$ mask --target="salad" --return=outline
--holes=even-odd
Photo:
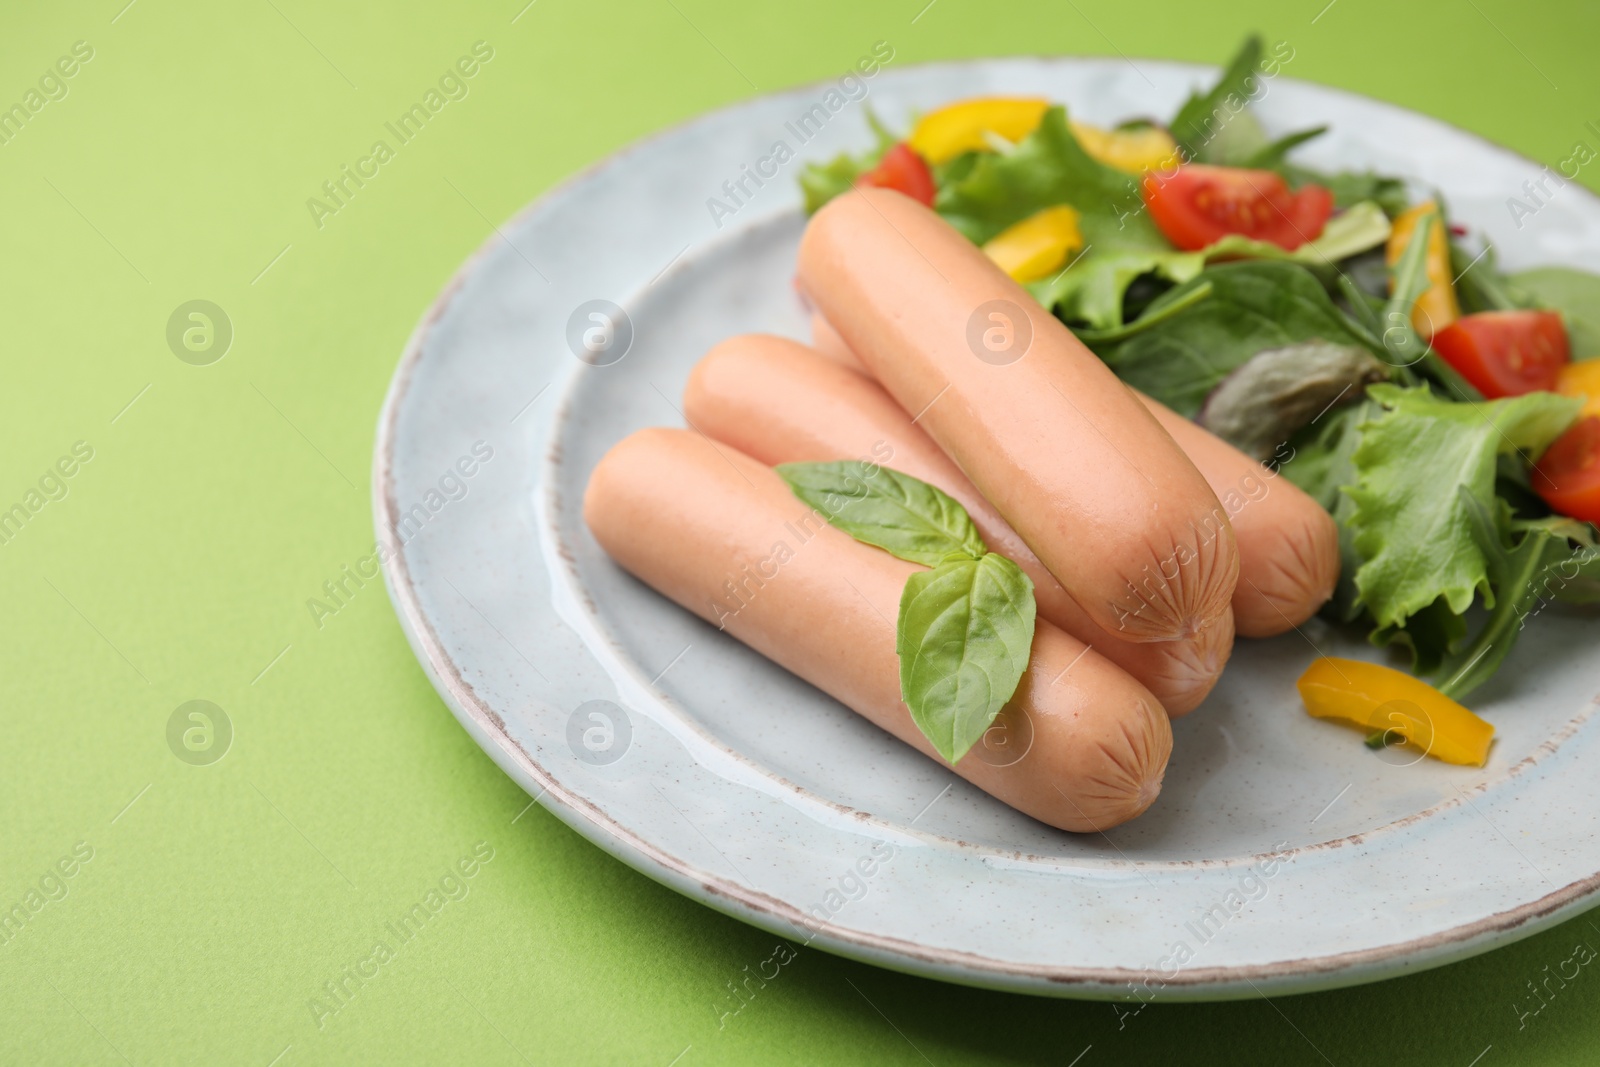
[[[1409,655],[1410,670],[1455,702],[1494,675],[1529,620],[1552,602],[1600,602],[1600,276],[1558,265],[1504,273],[1488,243],[1453,221],[1443,195],[1419,194],[1397,175],[1322,171],[1294,162],[1295,149],[1326,132],[1321,125],[1271,139],[1247,106],[1284,58],[1252,37],[1207,92],[1192,94],[1166,123],[1137,119],[1106,130],[1073,120],[1064,106],[1037,98],[980,98],[957,102],[921,116],[908,131],[891,131],[869,114],[878,142],[870,151],[807,166],[800,177],[808,214],[858,184],[892,188],[934,209],[1061,319],[1121,379],[1265,463],[1315,498],[1338,524],[1342,565],[1339,589],[1323,613]]]

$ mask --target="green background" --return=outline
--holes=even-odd
[[[490,228],[551,185],[626,143],[713,107],[841,72],[880,38],[895,47],[894,67],[942,57],[1038,52],[1224,59],[1249,28],[1294,45],[1293,76],[1370,93],[1448,120],[1555,164],[1600,116],[1599,15],[1592,3],[1300,1],[982,4],[966,0],[817,0],[801,5],[659,0],[622,5],[524,0],[330,7],[310,0],[102,0],[10,6],[0,20],[0,106],[18,99],[78,39],[95,54],[0,152],[4,377],[0,395],[0,509],[19,501],[78,440],[95,454],[0,552],[0,909],[22,901],[80,841],[94,853],[0,950],[0,1063],[544,1063],[1278,1063],[1567,1064],[1600,1058],[1600,974],[1589,968],[1519,1027],[1528,985],[1600,935],[1588,917],[1467,963],[1361,989],[1230,1005],[1153,1005],[1121,1025],[1111,1006],[992,994],[920,980],[805,951],[720,1030],[727,983],[769,956],[775,939],[671,893],[602,854],[525,797],[468,739],[427,684],[376,581],[317,627],[305,604],[374,542],[367,488],[375,419],[397,357],[421,311]],[[495,49],[469,89],[319,230],[304,203],[478,39]],[[494,853],[455,900],[320,1029],[308,1004],[480,841]],[[222,306],[236,334],[222,361],[195,367],[175,359],[164,334],[174,308],[196,298]],[[226,757],[206,767],[180,762],[166,741],[169,716],[191,698],[216,702],[236,731]]]

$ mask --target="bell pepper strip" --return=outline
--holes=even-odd
[[[1085,123],[1071,122],[1069,127],[1088,155],[1102,163],[1129,174],[1138,175],[1154,170],[1170,170],[1179,166],[1182,161],[1176,142],[1167,131],[1153,125],[1107,131]]]
[[[1447,230],[1440,215],[1438,224],[1430,228],[1425,268],[1430,285],[1417,300],[1411,312],[1412,325],[1425,340],[1460,319],[1461,310],[1452,282],[1450,251]],[[1394,220],[1386,251],[1386,263],[1391,269],[1398,263],[1420,222],[1429,215],[1439,215],[1438,205],[1430,200],[1412,207]]]
[[[1061,267],[1070,255],[1084,246],[1079,226],[1079,213],[1068,205],[1059,205],[1044,209],[1009,227],[983,245],[984,253],[1015,280],[1024,283],[1050,275]]]
[[[1339,719],[1363,728],[1399,736],[1429,756],[1451,764],[1483,766],[1495,731],[1493,726],[1426,683],[1403,672],[1370,662],[1323,656],[1312,663],[1296,684],[1308,712],[1313,717]]]
[[[1021,141],[1039,125],[1050,103],[1041,98],[980,97],[961,101],[932,111],[919,120],[908,139],[909,145],[930,164],[938,165],[969,151],[987,151],[993,149],[986,134],[994,134],[1013,144]]]
[[[993,151],[993,136],[1015,145],[1037,128],[1050,104],[1047,99],[1027,97],[979,97],[955,103],[928,113],[916,125],[906,143],[931,165],[938,165],[969,151]],[[1070,122],[1072,133],[1089,156],[1104,164],[1134,175],[1153,169],[1171,169],[1181,162],[1175,140],[1164,130],[1153,125],[1110,131],[1085,123]]]
[[[1556,391],[1563,395],[1585,398],[1585,403],[1578,417],[1595,416],[1600,418],[1600,358],[1568,364],[1562,368],[1557,381]]]

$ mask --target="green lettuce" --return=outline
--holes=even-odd
[[[1530,463],[1575,420],[1581,401],[1544,392],[1484,403],[1459,403],[1440,399],[1427,389],[1374,385],[1368,395],[1388,410],[1361,426],[1361,440],[1352,457],[1359,479],[1344,491],[1356,505],[1348,520],[1362,563],[1354,579],[1360,602],[1380,629],[1404,626],[1408,619],[1439,600],[1456,616],[1465,612],[1480,591],[1492,603],[1487,557],[1474,532],[1471,508],[1496,509],[1495,480],[1498,454],[1512,450]]]
[[[1067,203],[1077,211],[1084,249],[1061,273],[1032,285],[1033,295],[1067,321],[1083,321],[1098,329],[1121,325],[1123,296],[1135,277],[1153,273],[1175,283],[1189,280],[1205,266],[1204,254],[1176,252],[1144,210],[1138,179],[1091,158],[1072,133],[1063,107],[1051,107],[1038,127],[1009,152],[980,155],[963,176],[940,187],[935,206],[939,213],[973,242],[982,244],[1010,226],[1046,208]]]

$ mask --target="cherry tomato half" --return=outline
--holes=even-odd
[[[1589,416],[1581,419],[1552,444],[1535,466],[1531,479],[1532,486],[1553,510],[1577,519],[1600,524],[1600,418]]]
[[[877,167],[857,178],[857,184],[894,189],[928,206],[933,207],[936,189],[931,172],[922,157],[904,143],[894,145],[885,153]]]
[[[1542,311],[1492,311],[1465,315],[1432,336],[1432,347],[1489,400],[1540,390],[1555,391],[1562,368],[1569,362],[1569,344],[1565,328],[1558,313]]]
[[[1166,236],[1183,251],[1197,251],[1232,233],[1293,250],[1320,235],[1333,209],[1333,195],[1324,187],[1309,183],[1293,193],[1281,177],[1270,171],[1188,164],[1172,171],[1152,172],[1143,179],[1142,195],[1151,217]]]

